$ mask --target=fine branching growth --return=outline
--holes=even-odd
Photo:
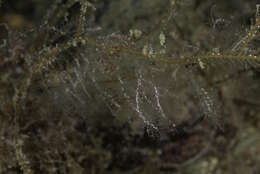
[[[174,0],[167,2],[169,8],[163,14],[160,20],[154,21],[154,25],[143,28],[133,28],[120,32],[108,32],[96,24],[99,4],[97,1],[75,0],[55,0],[38,27],[21,31],[11,30],[7,24],[0,24],[1,31],[7,33],[0,43],[1,55],[0,67],[4,68],[1,73],[2,84],[7,86],[9,90],[1,91],[0,115],[4,121],[0,129],[1,138],[5,138],[5,143],[1,142],[1,147],[11,148],[1,158],[9,157],[13,164],[5,164],[3,159],[0,165],[0,173],[6,171],[10,168],[18,168],[26,174],[39,173],[34,170],[44,171],[51,173],[70,173],[75,172],[84,173],[83,161],[90,159],[98,153],[95,165],[103,164],[99,172],[93,167],[92,173],[101,173],[107,169],[107,162],[111,158],[110,154],[103,152],[96,141],[89,134],[77,134],[75,127],[81,122],[87,125],[79,127],[85,131],[92,131],[81,127],[90,127],[98,122],[101,118],[109,122],[110,117],[115,118],[122,124],[126,124],[138,134],[142,134],[144,129],[151,137],[159,137],[168,134],[174,135],[187,130],[204,120],[211,126],[217,129],[222,128],[223,122],[223,112],[220,91],[220,84],[231,79],[240,72],[257,72],[260,64],[259,48],[255,44],[259,36],[260,26],[259,5],[257,5],[255,16],[250,28],[240,32],[239,36],[231,38],[232,31],[220,30],[227,25],[231,25],[223,19],[212,19],[212,31],[207,33],[208,43],[201,41],[203,31],[198,31],[197,38],[188,38],[182,28],[183,21],[178,22],[180,13],[186,6],[182,1]],[[91,144],[99,147],[101,152],[91,151],[90,145],[83,144]],[[81,151],[89,151],[88,156],[77,156]],[[75,142],[77,138],[81,138],[85,142],[79,145]],[[65,168],[64,161],[70,164],[69,169]],[[29,149],[28,142],[35,142],[30,144],[34,150]],[[6,5],[0,1],[0,7]],[[3,83],[4,79],[11,79],[7,82]],[[53,131],[48,131],[51,126]],[[78,146],[77,150],[72,148]]]

